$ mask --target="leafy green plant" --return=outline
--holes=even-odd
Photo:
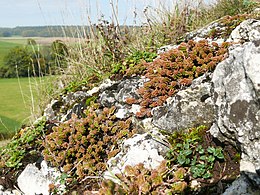
[[[214,165],[217,160],[223,160],[224,156],[222,148],[210,146],[206,148],[201,145],[203,140],[202,141],[203,136],[202,135],[206,133],[205,130],[208,129],[204,126],[197,127],[199,128],[194,128],[187,132],[179,132],[174,134],[172,139],[172,147],[167,154],[167,159],[169,159],[169,166],[173,163],[178,164],[183,167],[188,167],[194,178],[202,178],[207,179],[213,176],[210,172]],[[178,135],[178,139],[173,139]]]
[[[35,153],[33,152],[38,146],[39,148],[39,140],[43,134],[46,123],[46,121],[42,120],[35,125],[31,127],[27,127],[23,129],[22,129],[16,134],[8,145],[2,148],[1,147],[0,158],[0,168],[3,167],[18,168],[23,165],[22,162],[26,155]]]
[[[125,74],[125,73],[128,68],[132,68],[137,65],[141,62],[152,62],[157,56],[157,54],[153,52],[142,51],[138,51],[133,52],[130,56],[126,57],[124,61],[121,63],[112,64],[112,73],[114,74],[118,73]]]
[[[75,92],[78,91],[82,90],[86,91],[92,88],[98,84],[99,83],[100,83],[102,78],[97,75],[93,74],[92,75],[87,78],[86,78],[83,80],[79,81],[75,81],[69,82],[65,88],[63,89],[63,93]]]

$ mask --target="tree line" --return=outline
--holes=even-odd
[[[4,28],[1,28],[0,26],[0,37],[10,37],[14,36],[31,37],[74,37],[83,36],[78,33],[81,31],[82,33],[82,28],[85,28],[85,32],[87,32],[89,31],[89,27],[75,26],[28,26],[26,27]]]
[[[62,71],[67,67],[66,56],[69,55],[68,48],[66,44],[60,40],[56,40],[49,46],[44,46],[40,47],[34,39],[28,39],[27,44],[23,46],[19,46],[12,48],[9,52],[4,58],[4,64],[0,68],[0,77],[5,78],[10,78],[20,76],[18,77],[38,76],[42,76],[49,75],[58,74]]]

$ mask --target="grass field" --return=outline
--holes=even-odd
[[[32,80],[32,83],[29,82],[29,78],[21,78],[19,79],[16,78],[12,79],[0,79],[0,135],[0,139],[9,137],[20,127],[22,123],[26,123],[30,114],[30,103],[32,95],[37,99],[35,96],[35,87],[32,87],[32,91],[30,88],[36,80],[31,78],[30,81]]]

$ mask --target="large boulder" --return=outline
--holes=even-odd
[[[250,175],[259,187],[260,183],[260,159],[260,92],[260,40],[246,43],[242,45],[237,45],[234,49],[230,51],[229,56],[226,60],[219,64],[213,74],[212,82],[213,82],[216,121],[210,130],[213,135],[222,141],[227,141],[240,147],[242,151],[242,162],[240,163],[246,166],[241,166],[241,170],[246,172]]]

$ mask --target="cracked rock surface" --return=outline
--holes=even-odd
[[[163,106],[155,108],[152,112],[153,116],[153,124],[160,129],[167,130],[165,131],[171,132],[182,129],[202,125],[208,125],[208,126],[212,124],[214,119],[214,107],[212,99],[212,87],[210,81],[211,74],[205,74],[205,75],[194,80],[191,86],[184,90],[180,91],[173,97],[168,99],[167,104]]]
[[[242,162],[252,165],[240,170],[247,173],[254,181],[258,185],[260,185],[260,175],[258,175],[260,170],[260,90],[260,40],[249,42],[238,46],[229,52],[229,56],[226,60],[219,64],[213,74],[212,80],[214,88],[214,100],[216,115],[216,121],[210,130],[213,135],[222,141],[227,141],[241,147],[242,153]]]

